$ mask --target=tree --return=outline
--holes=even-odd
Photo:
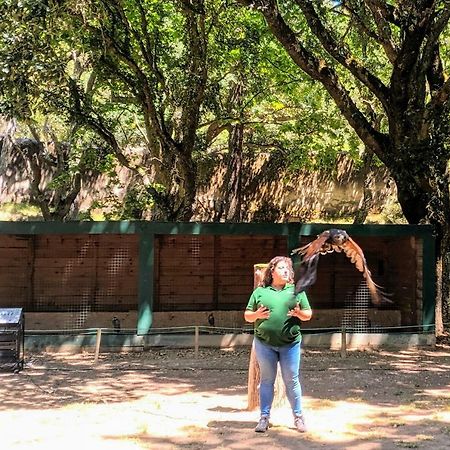
[[[51,2],[7,0],[0,7],[5,19],[0,25],[0,107],[3,114],[18,120],[17,138],[27,137],[20,145],[32,144],[33,151],[21,151],[19,146],[14,147],[33,181],[30,199],[39,205],[46,219],[64,219],[75,212],[75,200],[82,185],[84,193],[98,172],[107,173],[110,178],[105,200],[94,198],[94,206],[102,208],[108,218],[176,220],[189,220],[200,190],[212,179],[197,170],[207,160],[217,173],[221,162],[226,170],[217,197],[215,220],[237,221],[254,219],[245,206],[260,201],[254,192],[265,173],[250,174],[245,162],[261,154],[271,156],[260,172],[275,172],[281,167],[322,167],[334,160],[337,148],[358,146],[333,108],[327,105],[323,94],[302,74],[295,73],[295,67],[265,26],[263,18],[230,2],[207,0],[203,2],[138,0],[112,1],[102,0]],[[119,186],[113,170],[122,166],[128,169],[129,177],[124,185]],[[261,211],[262,220],[269,216]]]
[[[208,87],[202,117],[207,129],[204,135],[206,154],[214,154],[223,164],[223,175],[220,186],[215,193],[215,213],[213,220],[235,221],[246,220],[278,220],[283,213],[280,207],[261,197],[260,188],[262,183],[274,180],[279,184],[282,172],[287,177],[296,169],[333,170],[332,162],[343,153],[359,158],[358,146],[361,146],[354,133],[337,112],[336,107],[329,105],[328,100],[321,89],[298,70],[265,26],[263,18],[250,11],[236,11],[235,3],[228,3],[228,7],[220,17],[220,25],[213,30],[214,36],[210,44],[210,59]],[[260,170],[251,170],[251,164],[257,158],[265,161]],[[256,212],[249,212],[249,204],[260,205]]]
[[[92,137],[80,132],[80,126],[67,111],[71,110],[70,86],[83,75],[83,56],[67,50],[66,41],[60,37],[68,31],[61,24],[58,14],[50,14],[50,7],[42,2],[9,0],[2,3],[0,11],[4,19],[0,26],[0,114],[10,119],[2,144],[2,167],[16,176],[30,180],[29,201],[39,207],[45,220],[66,220],[74,212],[76,199],[81,189],[82,180],[95,179],[95,163],[91,158],[96,142]],[[87,82],[85,94],[89,94],[90,86]]]
[[[168,2],[138,0],[120,1],[93,0],[85,3],[81,10],[76,2],[69,6],[70,14],[87,34],[84,45],[95,61],[95,67],[101,76],[109,82],[111,94],[115,102],[134,105],[143,123],[142,132],[148,152],[149,166],[142,165],[137,171],[143,174],[141,180],[154,199],[159,211],[155,218],[174,221],[190,219],[195,198],[197,171],[193,155],[197,141],[197,131],[207,78],[207,27],[204,1],[175,0]],[[92,120],[84,98],[80,98],[79,116],[115,148],[119,146],[111,130]],[[155,189],[154,183],[158,184],[164,189]]]
[[[353,0],[331,1],[294,0],[290,1],[260,0],[239,0],[243,4],[258,10],[265,18],[269,28],[298,67],[323,86],[334,101],[342,114],[355,131],[369,152],[373,152],[388,168],[397,186],[398,200],[409,223],[430,223],[435,226],[437,241],[437,278],[436,323],[438,335],[443,333],[443,319],[449,321],[450,231],[449,166],[449,110],[450,78],[446,75],[442,57],[443,35],[447,28],[450,16],[450,6],[448,0],[402,0],[390,2],[383,0]],[[367,92],[380,119],[381,129],[377,128],[364,111],[362,102],[352,94],[351,85],[356,85]],[[351,38],[352,32],[364,37],[364,47],[372,50],[364,54]],[[314,40],[304,38],[303,26],[313,34]]]
[[[0,50],[3,57],[0,66],[0,80],[1,114],[16,118],[31,129],[35,143],[33,148],[45,150],[44,138],[38,130],[45,122],[53,131],[59,129],[58,144],[62,127],[66,132],[65,147],[73,155],[98,146],[98,140],[103,141],[95,162],[101,165],[104,158],[111,154],[123,166],[128,167],[145,187],[142,198],[147,196],[158,206],[156,216],[166,220],[190,220],[196,192],[196,165],[192,155],[197,143],[196,133],[207,76],[207,42],[206,15],[203,1],[174,0],[169,2],[159,2],[151,0],[64,2],[25,0],[6,0],[1,7],[3,21],[1,25]],[[126,155],[126,149],[131,143],[126,130],[138,127],[148,152],[141,165],[133,156]],[[75,145],[76,135],[85,137],[84,147]],[[70,172],[58,173],[59,187]],[[43,208],[49,197],[41,193],[39,203]],[[78,174],[74,186],[79,187]]]

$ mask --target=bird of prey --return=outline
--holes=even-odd
[[[120,319],[118,317],[114,316],[112,320],[113,327],[116,333],[119,333],[121,328]]]
[[[344,252],[359,271],[362,272],[367,284],[373,304],[379,305],[384,301],[391,303],[380,291],[380,287],[373,280],[362,249],[344,230],[336,229],[330,229],[319,234],[315,240],[301,247],[292,250],[291,255],[300,254],[302,259],[298,273],[295,289],[296,294],[307,289],[316,281],[318,260],[320,255],[335,252]]]

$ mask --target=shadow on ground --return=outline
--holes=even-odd
[[[400,448],[445,449],[450,435],[450,352],[448,348],[406,350],[402,351],[351,352],[343,359],[335,352],[311,349],[305,351],[302,358],[302,382],[309,432],[301,436],[293,429],[288,404],[273,411],[271,428],[267,434],[253,433],[258,411],[246,411],[249,348],[231,350],[204,349],[196,356],[192,350],[161,349],[129,354],[103,354],[96,365],[91,354],[66,355],[55,353],[28,354],[25,369],[18,374],[0,372],[0,417],[8,418],[0,427],[7,427],[8,420],[14,419],[23,436],[10,444],[10,448],[21,449],[31,442],[36,443],[30,448],[46,448],[57,440],[61,446],[78,430],[83,433],[86,448],[107,448],[108,441],[123,450],[152,448],[229,449],[254,447],[313,449],[318,448],[363,450]],[[71,432],[57,427],[59,422],[72,424]],[[30,429],[30,414],[37,429]]]

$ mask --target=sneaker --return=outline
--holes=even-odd
[[[302,433],[307,431],[303,415],[299,415],[301,416],[296,416],[294,420],[294,425],[297,431]]]
[[[269,426],[269,417],[267,416],[261,416],[259,421],[256,427],[255,428],[255,432],[259,432],[262,433],[266,432]]]

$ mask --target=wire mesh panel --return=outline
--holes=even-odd
[[[33,283],[34,311],[43,312],[68,312],[63,324],[58,325],[64,329],[81,328],[89,327],[89,319],[93,312],[104,311],[118,312],[137,309],[138,270],[138,236],[132,235],[55,235],[51,236],[39,236],[36,242]]]
[[[347,329],[351,330],[356,333],[366,333],[370,331],[371,327],[371,323],[369,317],[369,310],[371,303],[371,299],[369,290],[365,281],[362,281],[353,292],[348,292],[346,296],[346,302],[344,310],[342,325]]]
[[[96,311],[125,311],[137,309],[138,270],[138,247],[139,237],[127,235],[105,235],[98,238],[98,246],[96,266],[95,307]]]

